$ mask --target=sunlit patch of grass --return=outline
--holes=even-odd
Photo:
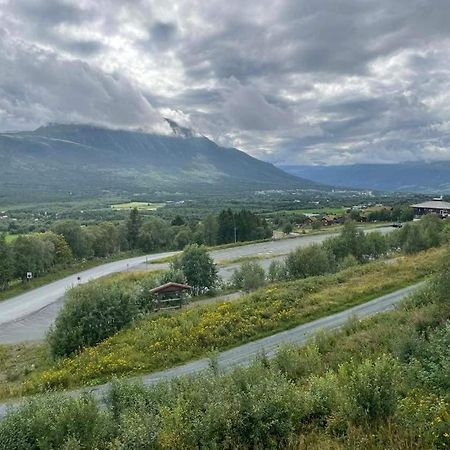
[[[7,234],[6,233],[5,238],[6,243],[11,243],[15,241],[19,235],[13,234]]]

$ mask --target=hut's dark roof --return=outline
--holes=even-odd
[[[165,284],[157,287],[151,290],[150,292],[153,293],[176,292],[179,291],[188,290],[192,289],[192,287],[186,284],[182,284],[173,282],[169,282]]]

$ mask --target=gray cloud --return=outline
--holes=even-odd
[[[11,42],[9,47],[0,51],[0,58],[8,69],[0,72],[0,111],[5,118],[2,124],[5,128],[15,128],[15,120],[25,126],[32,127],[47,122],[82,122],[119,127],[138,127],[150,130],[164,131],[165,126],[160,116],[140,92],[125,78],[119,75],[109,75],[94,69],[86,63],[78,60],[65,61],[52,53],[23,46],[16,42]]]
[[[168,3],[162,0],[1,0],[0,22],[4,31],[0,45],[0,129],[26,128],[48,121],[80,121],[159,130],[162,116],[172,117],[225,145],[238,146],[252,154],[275,162],[322,163],[381,162],[417,159],[450,159],[450,2],[446,0],[315,0],[208,1],[188,0]]]
[[[280,128],[287,128],[293,124],[293,118],[289,113],[270,103],[267,100],[258,90],[251,86],[243,86],[236,82],[231,82],[230,91],[226,96],[223,107],[224,115],[231,124],[241,129],[261,131],[266,130],[276,130]]]
[[[173,42],[177,34],[177,28],[175,24],[161,22],[157,22],[151,26],[150,35],[151,39],[157,43],[161,45],[166,46]]]
[[[82,57],[94,55],[100,53],[104,47],[102,43],[98,41],[92,40],[81,40],[77,39],[73,40],[64,40],[60,39],[60,44],[63,49],[69,52]]]
[[[36,23],[40,26],[54,26],[63,23],[79,24],[89,18],[88,11],[82,8],[75,2],[71,2],[63,0],[15,0],[8,4],[16,18],[25,20],[30,24]]]

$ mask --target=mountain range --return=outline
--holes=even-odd
[[[418,161],[393,164],[360,164],[336,166],[312,166],[290,165],[279,165],[280,168],[291,174],[329,185],[346,187],[358,189],[367,189],[385,191],[412,192],[430,194],[450,194],[450,161],[427,162]]]
[[[141,132],[109,129],[86,125],[68,125],[54,124],[38,128],[34,131],[6,133],[0,133],[0,200],[13,197],[22,199],[24,195],[31,200],[39,194],[50,194],[54,197],[70,192],[79,197],[103,194],[135,194],[157,192],[215,192],[290,188],[307,189],[323,189],[317,183],[299,178],[280,169],[269,163],[261,161],[237,149],[221,147],[210,140],[168,121],[173,131],[173,135],[160,135]]]

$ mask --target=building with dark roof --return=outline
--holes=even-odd
[[[442,217],[446,217],[450,216],[450,203],[440,200],[434,200],[416,204],[410,206],[414,208],[414,213],[419,216],[421,215],[428,214],[433,213],[431,214],[436,214]]]

